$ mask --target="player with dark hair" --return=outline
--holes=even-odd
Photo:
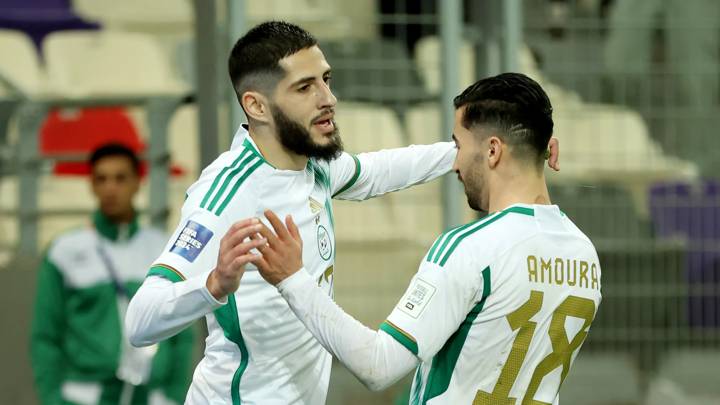
[[[538,84],[522,74],[509,73],[477,81],[453,101],[456,108],[454,138],[458,151],[453,168],[464,186],[470,207],[489,212],[486,217],[443,233],[433,244],[402,299],[377,332],[369,329],[347,314],[317,288],[300,253],[304,241],[293,221],[272,220],[273,232],[266,227],[251,238],[269,241],[254,261],[264,279],[273,284],[308,330],[370,389],[382,389],[416,369],[410,403],[415,404],[558,404],[558,391],[588,333],[601,299],[601,271],[596,251],[590,240],[550,201],[541,164],[553,131],[552,108],[548,97]]]
[[[122,327],[129,300],[145,278],[145,270],[163,249],[167,236],[161,231],[141,225],[132,202],[140,187],[140,161],[131,149],[119,144],[108,144],[95,150],[90,157],[92,191],[99,205],[90,226],[69,231],[56,238],[50,245],[38,273],[38,287],[31,337],[31,357],[36,386],[41,404],[182,404],[189,385],[192,342],[192,331],[188,330],[157,346],[139,349],[130,347]]]
[[[335,247],[331,199],[363,200],[428,181],[449,172],[456,153],[453,143],[447,142],[353,155],[344,152],[334,119],[336,100],[330,88],[331,69],[310,33],[292,24],[274,21],[257,25],[236,42],[228,60],[230,79],[249,123],[238,131],[230,149],[204,170],[198,181],[189,188],[180,224],[162,255],[157,259],[129,311],[128,322],[132,344],[147,345],[176,334],[198,318],[206,317],[209,333],[205,355],[197,369],[188,396],[188,403],[321,404],[325,402],[332,359],[290,310],[276,289],[264,282],[251,261],[258,256],[252,251],[266,242],[247,239],[267,219],[242,219],[261,217],[266,208],[294,218],[306,243],[302,255],[309,275],[326,296],[332,297]]]

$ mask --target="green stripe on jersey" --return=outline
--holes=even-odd
[[[414,338],[399,328],[388,321],[386,321],[381,324],[379,329],[387,333],[411,352],[416,355],[418,354],[418,347],[417,343]]]
[[[491,292],[490,272],[490,268],[486,267],[482,272],[483,278],[483,290],[481,299],[469,313],[458,329],[446,342],[438,353],[433,358],[421,404],[425,404],[431,399],[442,395],[448,388],[454,370],[463,347],[473,323],[482,310],[487,298]]]
[[[230,165],[223,168],[220,172],[215,178],[211,186],[208,191],[205,195],[200,205],[201,208],[205,208],[208,201],[216,189],[217,186],[221,179],[227,171],[235,168],[250,151],[246,148]]]
[[[469,223],[452,229],[446,232],[439,237],[433,245],[428,255],[427,260],[429,262],[436,262],[439,258],[441,253],[449,242],[456,234],[473,225],[479,222],[487,219],[487,217],[482,219],[475,221]]]
[[[359,177],[361,172],[361,165],[359,160],[355,155],[351,155],[354,160],[355,164],[355,171],[353,177],[341,188],[334,194],[332,196],[333,198],[347,190],[355,184]]]
[[[255,155],[263,161],[263,163],[267,164],[268,165],[274,169],[277,169],[265,159],[255,147],[249,139],[249,137],[246,137],[243,143],[243,146],[247,149],[248,149]]]
[[[245,169],[252,160],[256,159],[255,155],[251,153],[247,153],[245,158],[241,161],[239,165],[230,171],[217,192],[211,202],[207,208],[209,211],[213,211],[221,196],[223,195],[230,183],[236,177]]]
[[[238,179],[233,187],[223,202],[216,211],[216,215],[221,215],[224,210],[236,193],[239,188],[243,183],[259,166],[263,164],[263,160],[258,160],[256,163],[246,170],[244,174]]]
[[[229,294],[227,304],[215,310],[214,313],[217,320],[223,331],[226,338],[237,345],[241,354],[241,358],[240,363],[233,376],[230,389],[231,396],[233,405],[241,405],[240,388],[240,382],[242,375],[247,367],[249,359],[249,354],[241,332],[236,303],[234,294]]]
[[[472,226],[463,228],[453,233],[453,235],[446,237],[442,247],[437,253],[433,261],[441,266],[444,266],[452,254],[463,239],[493,223],[510,213],[533,216],[535,211],[531,208],[519,207],[511,207],[487,217],[480,221],[471,224]],[[449,247],[447,245],[455,234],[457,236]]]
[[[165,278],[173,282],[177,282],[184,281],[185,277],[177,270],[170,266],[164,265],[153,265],[146,276],[160,276]]]
[[[315,183],[327,189],[331,188],[330,187],[330,182],[328,174],[325,171],[314,159],[308,160],[308,164],[307,168],[311,170],[314,174]]]

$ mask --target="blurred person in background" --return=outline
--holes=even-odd
[[[130,148],[116,144],[108,144],[95,150],[90,157],[92,191],[98,204],[91,226],[69,231],[56,238],[49,246],[38,274],[38,285],[31,336],[31,357],[36,386],[42,405],[67,404],[89,405],[104,404],[178,404],[183,403],[189,382],[193,339],[191,328],[159,345],[141,349],[134,348],[128,342],[122,327],[128,303],[146,275],[146,269],[163,248],[167,237],[163,231],[140,225],[133,200],[139,189],[141,180],[139,159]]]
[[[382,390],[416,369],[411,397],[412,404],[491,405],[517,403],[558,404],[558,391],[587,335],[601,300],[600,283],[601,273],[597,252],[589,238],[550,200],[543,169],[546,152],[553,131],[552,108],[547,95],[537,83],[522,74],[508,73],[477,81],[455,99],[455,126],[453,135],[458,151],[453,167],[464,187],[468,203],[473,210],[490,212],[487,217],[447,231],[436,239],[403,297],[378,331],[369,329],[344,312],[318,287],[305,266],[302,254],[303,240],[291,215],[283,222],[269,210],[266,214],[275,232],[263,225],[258,233],[252,225],[246,226],[254,241],[267,241],[251,259],[264,279],[274,286],[298,318],[321,343],[370,389]],[[246,248],[230,252],[228,260],[248,254]]]
[[[130,342],[139,346],[154,344],[180,332],[197,319],[205,317],[209,333],[204,357],[196,369],[187,399],[188,404],[325,404],[332,359],[289,309],[276,290],[265,282],[251,264],[246,267],[253,255],[233,256],[242,249],[251,249],[263,242],[243,242],[249,234],[242,226],[258,227],[260,220],[241,220],[261,216],[265,207],[295,217],[306,242],[302,256],[314,282],[328,298],[333,295],[335,246],[332,198],[360,201],[432,180],[450,171],[456,151],[451,141],[352,155],[343,151],[341,139],[334,119],[336,99],[331,90],[331,69],[313,36],[298,26],[276,20],[255,26],[236,42],[229,56],[229,72],[235,92],[248,120],[248,126],[239,129],[230,148],[203,171],[197,182],[190,187],[182,212],[182,220],[131,303],[127,319]],[[379,132],[366,136],[384,136]]]

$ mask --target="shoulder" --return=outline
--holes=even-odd
[[[90,226],[68,230],[51,241],[47,249],[46,260],[54,266],[60,271],[74,267],[76,263],[84,262],[90,253],[87,251],[94,249],[97,239],[96,232]]]
[[[152,246],[158,246],[156,245],[164,246],[168,239],[168,235],[163,231],[153,226],[141,226],[138,235],[142,242]]]
[[[534,215],[532,208],[514,206],[504,210],[494,213],[475,221],[450,229],[439,236],[434,242],[424,260],[438,265],[442,267],[451,261],[473,260],[473,257],[484,257],[488,259],[501,249],[502,245],[512,243],[516,236],[526,236],[518,226],[524,220]]]
[[[188,189],[187,196],[183,211],[187,209],[208,211],[218,216],[222,215],[229,206],[248,205],[254,205],[258,197],[257,187],[258,179],[268,175],[273,170],[256,151],[250,147],[242,146],[222,154],[211,164],[203,170],[198,180]],[[236,198],[242,194],[242,199]]]

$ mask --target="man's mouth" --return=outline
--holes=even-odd
[[[333,120],[334,114],[332,113],[328,113],[319,117],[313,121],[313,126],[317,128],[320,132],[324,133],[328,133],[334,131],[335,127]]]

